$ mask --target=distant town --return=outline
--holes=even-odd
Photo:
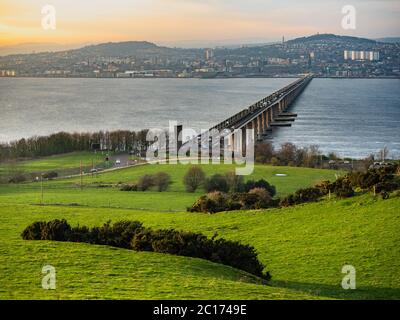
[[[389,42],[329,34],[317,34],[312,36],[286,41],[284,37],[279,43],[230,47],[222,47],[198,49],[186,49],[162,47],[152,43],[135,41],[99,44],[66,51],[8,55],[0,57],[0,77],[71,77],[94,78],[222,78],[245,77],[290,77],[311,72],[317,77],[360,78],[400,78],[400,42]]]

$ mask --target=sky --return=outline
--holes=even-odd
[[[204,44],[255,43],[268,42],[280,40],[284,35],[286,39],[318,33],[331,33],[376,38],[390,36],[400,36],[400,0],[273,0],[110,0],[0,0],[0,46],[5,46],[30,43],[61,44],[65,45],[136,40],[145,40],[168,46],[195,46]],[[344,30],[341,25],[342,17],[342,6],[351,4],[356,8],[356,30]],[[42,28],[42,7],[48,4],[54,6],[56,15],[56,30],[46,30]]]

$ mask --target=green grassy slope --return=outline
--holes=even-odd
[[[96,154],[92,152],[73,152],[71,153],[57,155],[35,159],[15,162],[15,166],[20,169],[27,173],[34,172],[44,172],[54,170],[59,170],[75,168],[80,168],[80,162],[82,161],[83,166],[91,166],[93,161],[95,165],[104,162],[105,155],[100,152]],[[6,171],[11,164],[4,162],[0,164],[0,173]]]
[[[398,245],[400,238],[400,197],[383,200],[365,195],[346,200],[332,200],[285,209],[221,213],[213,215],[186,213],[148,212],[130,210],[99,208],[78,208],[3,204],[0,209],[0,298],[155,298],[287,299],[298,298],[345,298],[354,299],[377,298],[400,298],[400,250]],[[272,286],[267,286],[238,270],[197,259],[178,257],[83,244],[31,241],[21,241],[19,234],[30,222],[47,219],[66,218],[73,224],[97,225],[108,220],[133,219],[142,221],[146,226],[198,231],[210,236],[217,232],[222,238],[238,240],[255,246],[263,263],[267,265],[273,276]],[[57,269],[58,289],[50,292],[40,288],[41,266],[52,263]],[[357,270],[357,290],[346,291],[341,288],[341,267],[346,264],[352,264]]]

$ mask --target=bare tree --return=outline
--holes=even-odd
[[[389,149],[385,146],[380,152],[381,157],[381,161],[384,162],[385,162],[385,160],[387,157],[389,153]]]

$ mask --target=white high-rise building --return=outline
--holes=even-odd
[[[345,50],[344,53],[344,60],[350,60],[354,61],[358,60],[363,61],[367,60],[372,61],[379,61],[380,57],[380,55],[378,51],[359,51],[349,50]]]
[[[207,60],[211,60],[214,56],[214,50],[212,49],[206,49],[205,54],[205,59]]]

